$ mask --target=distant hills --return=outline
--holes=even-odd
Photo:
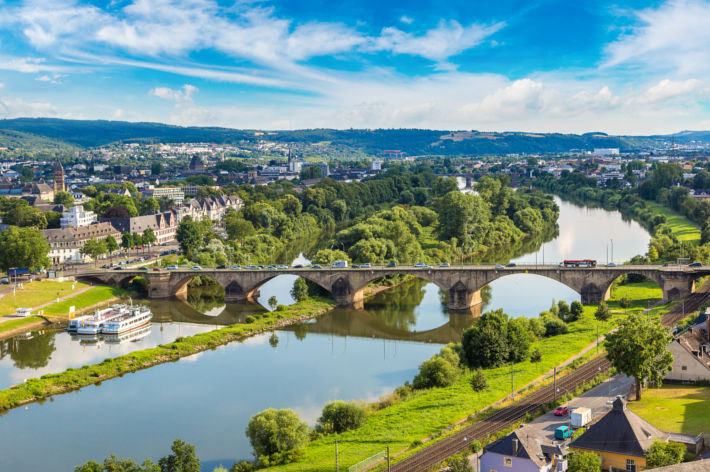
[[[350,129],[346,130],[324,129],[312,129],[268,132],[256,130],[243,130],[215,127],[185,127],[154,123],[138,123],[98,120],[70,120],[47,118],[0,119],[0,147],[90,148],[118,142],[208,142],[218,144],[236,144],[244,140],[252,142],[262,139],[284,142],[319,143],[352,148],[371,154],[377,154],[385,150],[399,150],[411,155],[469,155],[567,152],[574,149],[619,148],[623,151],[655,149],[666,145],[672,140],[679,144],[694,142],[710,143],[710,131],[685,131],[674,135],[656,136],[610,136],[603,133],[570,134],[548,133],[455,131],[415,129]]]

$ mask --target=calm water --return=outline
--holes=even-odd
[[[207,472],[220,463],[228,466],[236,460],[250,457],[250,447],[243,432],[250,416],[266,408],[292,408],[311,424],[317,419],[324,403],[336,399],[374,399],[413,377],[419,363],[440,349],[442,344],[459,338],[462,331],[475,320],[472,315],[448,314],[437,286],[417,280],[383,293],[368,302],[364,311],[336,310],[316,320],[281,331],[257,337],[106,382],[100,385],[7,412],[0,420],[0,470],[73,470],[73,466],[114,453],[140,460],[146,457],[156,459],[168,453],[170,444],[177,436],[195,445]],[[614,238],[614,259],[618,262],[645,251],[650,236],[636,223],[623,221],[618,213],[586,209],[558,201],[561,208],[559,236],[543,244],[546,264],[568,258],[593,258],[606,262],[606,241]],[[56,334],[34,347],[23,348],[12,355],[2,350],[0,381],[13,384],[31,375],[34,369],[60,370],[71,365],[81,365],[138,345],[85,347],[64,335]],[[177,337],[175,330],[206,330],[218,325],[243,321],[247,314],[264,309],[258,306],[226,305],[219,299],[190,299],[192,305],[180,302],[152,302],[151,307],[163,324],[154,323],[151,334],[139,342],[167,343],[157,336]],[[494,281],[486,310],[501,307],[510,314],[534,316],[548,307],[553,299],[575,300],[580,296],[555,281],[528,275],[513,275]],[[291,303],[289,291],[295,278],[281,275],[261,288],[261,304],[273,294],[283,303]],[[513,260],[542,263],[542,248]],[[42,454],[37,454],[36,439],[45,437],[49,431],[53,440],[42,443]],[[512,256],[502,255],[496,262],[507,262]]]

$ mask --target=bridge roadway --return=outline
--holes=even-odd
[[[320,286],[330,293],[339,305],[363,308],[363,290],[371,283],[388,275],[402,274],[409,275],[434,283],[449,294],[449,309],[470,311],[481,302],[480,290],[498,278],[515,274],[526,274],[542,276],[558,281],[579,293],[584,304],[594,304],[608,298],[611,285],[618,277],[627,274],[637,274],[650,278],[663,290],[663,299],[672,300],[686,297],[692,293],[695,280],[710,274],[710,266],[693,267],[677,265],[664,266],[656,265],[622,265],[611,267],[579,268],[569,268],[556,265],[519,265],[511,267],[503,267],[488,265],[459,265],[448,267],[418,267],[410,266],[359,268],[293,268],[269,270],[263,269],[204,269],[200,270],[184,269],[169,271],[121,270],[88,270],[75,274],[77,279],[118,286],[123,286],[139,275],[149,281],[149,298],[164,298],[185,295],[189,281],[196,276],[207,276],[213,279],[225,289],[225,300],[230,302],[253,301],[262,285],[277,276],[287,274],[300,276]]]

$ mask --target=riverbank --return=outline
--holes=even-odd
[[[29,379],[25,382],[0,392],[0,410],[5,410],[43,399],[55,395],[69,392],[132,372],[149,368],[159,364],[176,360],[235,341],[240,341],[251,336],[283,327],[322,315],[333,308],[335,302],[325,299],[310,299],[290,306],[280,311],[252,315],[247,318],[247,323],[234,325],[212,331],[178,339],[171,343],[113,358],[108,358],[99,363],[85,366],[77,369],[68,369],[61,373],[45,375],[38,379]]]
[[[332,463],[333,442],[337,439],[340,446],[340,463],[347,467],[381,451],[389,446],[392,455],[404,453],[408,455],[421,446],[425,439],[436,440],[453,431],[453,425],[465,423],[473,415],[503,400],[511,394],[511,366],[483,370],[490,388],[478,395],[471,390],[470,383],[472,372],[466,372],[453,386],[417,391],[402,397],[395,393],[381,399],[376,406],[369,406],[374,410],[361,428],[340,434],[323,437],[311,443],[307,448],[302,461],[267,469],[282,472],[314,472],[327,469]],[[523,386],[533,383],[554,367],[561,365],[580,353],[597,339],[597,325],[600,336],[614,328],[627,312],[640,311],[645,307],[650,294],[648,285],[642,284],[635,291],[632,283],[612,291],[613,298],[607,302],[612,312],[612,318],[605,322],[598,322],[594,317],[597,305],[585,306],[583,315],[579,321],[568,324],[569,333],[538,340],[531,345],[531,350],[538,349],[542,355],[542,362],[532,363],[529,359],[515,365],[514,384]],[[619,301],[622,296],[633,298],[634,304],[626,310],[619,306]],[[662,306],[651,311],[649,317],[660,317],[666,308]],[[582,356],[587,358],[597,354],[594,350]],[[660,296],[660,288],[654,293]]]
[[[32,331],[51,324],[52,323],[43,318],[35,316],[30,316],[30,317],[14,319],[0,323],[0,340],[12,337],[22,333]]]
[[[687,242],[691,242],[695,244],[699,243],[701,235],[701,229],[694,223],[670,209],[654,202],[646,201],[646,203],[654,214],[666,217],[666,223],[671,229],[672,234],[680,241]]]

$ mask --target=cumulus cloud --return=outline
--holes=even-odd
[[[647,89],[638,99],[638,103],[653,104],[681,97],[686,97],[703,88],[703,82],[697,79],[690,79],[683,81],[675,81],[668,79],[664,79],[655,85]]]
[[[192,95],[199,90],[198,88],[190,84],[186,84],[180,89],[171,89],[167,87],[156,87],[150,90],[149,93],[154,96],[180,104],[192,102]]]
[[[57,110],[50,102],[27,102],[20,98],[10,98],[0,97],[0,117],[4,118],[27,117],[39,117],[58,116]]]

